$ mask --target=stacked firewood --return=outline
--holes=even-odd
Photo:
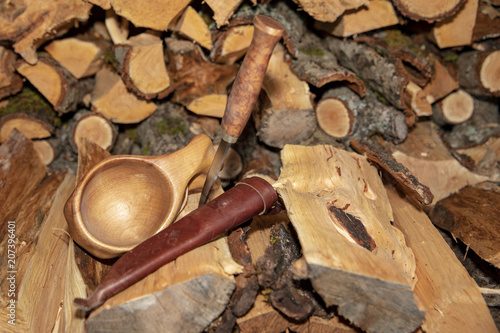
[[[187,0],[140,3],[120,0],[85,0],[29,2],[13,0],[0,7],[0,200],[8,209],[1,212],[0,229],[7,235],[7,221],[17,221],[16,326],[0,321],[0,331],[59,331],[280,332],[356,332],[472,331],[493,332],[499,327],[500,207],[500,1],[496,0],[347,0],[216,1],[192,2]],[[224,189],[245,177],[257,175],[274,184],[286,212],[273,216],[259,216],[233,232],[178,258],[88,314],[76,308],[71,300],[91,294],[114,261],[96,258],[71,240],[62,212],[64,203],[87,170],[111,154],[160,155],[179,150],[200,133],[217,142],[220,123],[234,78],[252,39],[254,15],[268,15],[285,26],[285,35],[272,54],[257,105],[243,134],[230,151],[219,178]],[[179,218],[197,207],[196,191],[190,192]],[[11,286],[3,271],[0,293],[7,295]],[[7,257],[8,236],[0,240],[2,258]],[[2,317],[11,311],[3,306]]]

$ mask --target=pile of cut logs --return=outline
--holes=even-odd
[[[0,332],[497,332],[500,327],[500,3],[496,0],[292,0],[235,0],[177,1],[73,0],[35,1],[10,0],[0,4],[0,228],[0,292],[2,301]],[[76,306],[73,299],[89,297],[116,260],[94,257],[72,238],[62,210],[79,180],[96,164],[111,155],[161,155],[178,151],[200,133],[218,142],[220,122],[233,81],[252,39],[254,15],[268,15],[284,25],[285,34],[271,56],[260,96],[243,134],[232,148],[220,173],[220,192],[246,177],[259,176],[269,181],[278,192],[284,211],[277,215],[255,217],[243,226],[176,259],[88,313]],[[197,208],[200,191],[191,187],[177,220]]]

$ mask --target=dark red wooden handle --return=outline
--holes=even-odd
[[[246,54],[229,95],[224,115],[222,121],[223,139],[231,143],[235,142],[243,130],[253,109],[261,89],[268,64],[274,48],[283,35],[284,31],[284,27],[278,22],[270,17],[258,15],[253,20],[254,28],[254,32],[251,44]]]
[[[212,240],[256,215],[270,211],[277,200],[277,194],[271,184],[259,177],[251,177],[241,181],[228,191],[206,204],[195,210],[142,243],[118,259],[96,289],[91,297],[84,299],[78,298],[74,300],[76,304],[89,310],[101,304],[109,298],[140,280],[181,255]]]

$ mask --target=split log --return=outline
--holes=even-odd
[[[46,55],[40,55],[36,65],[30,65],[22,60],[17,66],[17,71],[34,85],[37,89],[50,103],[57,112],[64,113],[76,110],[77,106],[82,102],[85,95],[89,94],[92,89],[94,82],[92,78],[77,80],[70,72],[60,65],[57,61]]]
[[[498,268],[500,268],[500,249],[497,241],[499,237],[498,218],[500,214],[500,187],[498,183],[490,182],[483,182],[470,186],[466,186],[450,196],[437,202],[429,213],[429,217],[435,225],[450,232],[455,237],[459,239],[482,258]]]
[[[33,140],[33,146],[38,155],[44,164],[47,165],[51,164],[56,158],[59,152],[59,141],[56,137],[52,139],[44,140]]]
[[[175,91],[170,101],[182,104],[189,110],[197,114],[218,117],[222,118],[226,106],[228,86],[236,76],[237,71],[237,67],[233,65],[224,65],[211,63],[204,55],[200,47],[195,45],[191,42],[179,40],[172,38],[166,38],[166,53],[169,60],[169,63],[167,68],[170,76],[175,83]]]
[[[439,136],[437,125],[429,121],[417,123],[404,142],[396,146],[392,146],[388,145],[393,157],[400,163],[404,165],[422,184],[427,185],[434,196],[434,203],[450,195],[466,185],[472,185],[487,180],[487,177],[471,172],[453,157]]]
[[[114,54],[117,64],[117,70],[126,86],[130,90],[140,97],[147,99],[152,99],[161,96],[167,96],[171,91],[171,83],[170,78],[167,72],[163,51],[163,44],[161,39],[152,33],[143,33],[132,37],[127,40],[122,44],[115,45],[113,48]]]
[[[491,5],[484,1],[480,1],[479,6],[477,11],[476,24],[475,24],[472,36],[472,40],[476,42],[480,41],[485,39],[496,38],[500,37],[500,11]]]
[[[86,77],[94,75],[103,64],[103,52],[110,46],[109,42],[101,38],[97,38],[94,36],[89,36],[84,35],[56,40],[44,47],[45,51],[62,66],[70,72],[76,79],[80,79]]]
[[[165,2],[149,3],[146,5],[138,7],[136,3],[133,3],[126,0],[91,0],[89,2],[99,6],[107,10],[111,8],[119,15],[131,22],[137,27],[141,27],[148,28],[160,31],[166,31],[170,23],[187,7],[190,1],[188,0],[182,0],[171,2]]]
[[[468,0],[455,14],[435,24],[432,31],[433,37],[439,48],[444,48],[469,45],[473,42],[473,32],[475,26],[479,0]]]
[[[355,9],[368,4],[368,1],[364,0],[351,0],[347,1],[337,0],[326,2],[320,2],[312,0],[294,0],[301,8],[317,21],[330,22],[334,22],[339,17],[347,10]]]
[[[277,180],[280,172],[281,162],[279,158],[279,154],[266,148],[258,144],[255,149],[252,151],[251,158],[246,165],[245,169],[243,172],[242,178],[247,178],[253,176],[257,176],[266,180],[272,184]]]
[[[239,6],[242,2],[242,0],[232,0],[223,2],[215,0],[206,0],[207,5],[211,8],[214,14],[213,18],[218,28],[228,23],[228,21]]]
[[[233,23],[234,19],[225,30],[221,30],[217,35],[211,52],[210,57],[214,62],[224,64],[233,64],[241,58],[243,57],[251,42],[254,30],[253,24],[240,24]]]
[[[474,112],[471,118],[466,122],[456,125],[450,130],[443,133],[442,138],[446,145],[455,150],[475,147],[484,143],[492,137],[500,137],[500,115],[498,111],[498,105],[495,101],[483,100],[478,98],[474,98]]]
[[[285,48],[281,44],[277,44],[270,59],[262,87],[265,95],[261,101],[260,106],[256,111],[253,118],[257,129],[259,139],[266,144],[273,147],[281,148],[288,143],[298,143],[309,138],[316,128],[316,121],[312,104],[312,95],[306,82],[302,81],[292,72],[289,64],[284,59],[286,52]]]
[[[23,1],[14,0],[8,3],[2,10],[2,14],[0,17],[0,26],[4,27],[0,33],[0,40],[8,40],[13,42],[13,47],[16,53],[22,56],[28,63],[32,65],[36,64],[38,60],[36,52],[37,47],[56,36],[56,33],[60,33],[69,30],[75,21],[86,21],[89,17],[92,5],[86,2],[79,0],[73,0],[69,1],[63,0],[48,2],[27,3]]]
[[[382,103],[377,98],[369,89],[364,99],[361,98],[351,90],[345,87],[328,89],[322,96],[316,107],[316,115],[319,127],[328,134],[338,139],[346,140],[350,140],[371,135],[375,133],[382,135],[385,139],[397,143],[401,143],[406,138],[408,131],[408,127],[406,123],[404,114],[393,107]]]
[[[176,151],[187,145],[195,135],[189,129],[190,123],[188,119],[188,114],[182,106],[167,101],[166,103],[160,104],[158,110],[151,116],[139,125],[136,130],[137,138],[142,148],[142,154],[151,156],[160,155]]]
[[[0,46],[0,100],[4,98],[9,96],[14,95],[19,92],[22,88],[23,84],[21,77],[16,73],[15,68],[16,56],[13,51],[2,46]]]
[[[430,103],[427,98],[425,91],[418,86],[418,85],[411,81],[409,81],[405,88],[404,93],[404,99],[405,103],[411,110],[415,112],[416,116],[420,117],[429,116],[433,113],[432,107]]]
[[[208,50],[212,50],[212,42],[211,33],[207,25],[203,19],[196,11],[192,6],[188,6],[185,10],[172,29],[177,32],[181,35],[188,38],[193,41],[197,43],[203,47]]]
[[[398,109],[404,109],[405,105],[403,98],[404,90],[409,80],[400,74],[397,70],[393,60],[392,62],[379,54],[369,46],[349,40],[344,41],[333,37],[328,37],[325,39],[329,49],[335,54],[341,65],[346,67],[354,72],[365,80],[371,88],[377,91],[390,103]]]
[[[434,104],[432,110],[432,117],[433,121],[440,125],[451,124],[453,125],[462,123],[468,120],[472,117],[474,110],[474,100],[468,93],[460,89],[450,94],[440,101]]]
[[[381,180],[375,168],[362,156],[324,145],[315,147],[287,146],[282,150],[283,169],[278,182],[274,185],[283,200],[292,223],[298,235],[309,278],[315,291],[320,295],[327,306],[338,305],[339,314],[367,332],[412,332],[420,326],[425,314],[417,308],[412,290],[415,280],[415,259],[410,248],[406,246],[401,232],[390,224],[394,217]]]
[[[253,307],[247,314],[242,317],[237,319],[237,324],[241,332],[244,333],[260,332],[265,333],[273,333],[284,332],[293,325],[290,321],[271,306],[264,295],[259,294],[256,299]]]
[[[500,50],[495,51],[489,51],[485,52],[477,51],[464,52],[460,54],[457,61],[459,76],[459,82],[461,87],[473,95],[482,96],[500,96],[500,84],[499,80],[500,66]]]
[[[465,2],[465,0],[446,0],[444,3],[440,2],[431,2],[424,0],[393,0],[394,5],[395,5],[400,13],[409,18],[416,21],[424,20],[430,23],[442,21],[444,19],[451,16],[460,9]]]
[[[481,144],[467,148],[457,149],[455,151],[458,155],[457,159],[470,170],[480,175],[486,176],[490,179],[496,180],[500,179],[500,133],[496,136],[493,136]],[[462,160],[467,160],[463,162]]]
[[[337,20],[333,23],[331,23],[316,21],[314,23],[315,28],[325,31],[337,37],[346,37],[398,24],[399,20],[397,15],[390,1],[382,0],[372,0],[367,4],[356,9],[347,11]]]
[[[153,102],[141,100],[132,93],[128,91],[120,76],[112,71],[108,67],[104,67],[97,72],[95,80],[95,85],[91,95],[92,110],[103,115],[114,123],[123,124],[138,123],[150,116],[155,111],[157,107]]]
[[[459,88],[458,80],[452,76],[449,70],[442,63],[439,59],[435,59],[433,63],[433,67],[434,69],[433,74],[429,81],[423,88],[424,93],[428,102],[432,104],[438,100],[440,100]]]
[[[60,125],[60,120],[52,108],[42,96],[26,87],[18,94],[10,98],[6,107],[0,109],[0,142],[4,142],[12,130],[15,128],[26,136],[31,139],[41,139],[50,137],[54,132],[55,128]]]
[[[387,187],[387,192],[394,215],[394,225],[402,231],[408,245],[413,251],[416,261],[416,281],[414,291],[419,307],[427,313],[421,330],[431,332],[447,332],[468,331],[496,332],[497,330],[479,289],[476,284],[471,278],[424,212],[418,209],[399,195],[394,189]]]
[[[2,281],[0,288],[3,294],[15,301],[15,326],[7,324],[7,319],[0,324],[2,331],[15,333],[20,329],[27,332],[35,332],[39,330],[51,330],[55,322],[62,297],[64,281],[63,276],[67,244],[67,236],[64,232],[65,222],[60,210],[74,185],[74,176],[68,172],[55,172],[46,176],[46,169],[38,157],[31,142],[21,133],[13,131],[6,142],[1,147],[0,152],[3,163],[1,179],[4,184],[0,195],[9,205],[2,212],[2,229],[7,236],[10,232],[14,237],[4,237],[2,241],[2,258],[9,258],[9,268],[2,271]],[[3,316],[8,318],[9,309],[5,306],[1,311]],[[14,257],[6,255],[9,248],[14,253]],[[36,307],[41,301],[46,305],[42,308]],[[40,285],[46,286],[40,289]]]
[[[3,184],[0,193],[1,202],[8,203],[0,213],[1,231],[6,234],[7,222],[15,219],[19,212],[20,207],[27,201],[31,192],[35,189],[45,176],[46,172],[46,167],[38,157],[31,141],[25,135],[15,129],[0,147],[0,159],[2,162],[2,167],[0,170],[0,182]]]
[[[69,122],[69,143],[74,152],[77,153],[85,138],[94,142],[104,149],[110,151],[113,147],[117,137],[118,129],[116,125],[112,123],[102,115],[83,109],[77,112]]]
[[[201,331],[223,312],[235,287],[233,274],[242,272],[242,267],[234,262],[229,251],[226,237],[222,237],[183,255],[166,265],[129,288],[109,299],[100,307],[91,313],[86,322],[86,332],[103,332],[111,330],[118,330],[122,332],[143,331],[153,327],[165,332]],[[188,203],[179,217],[180,218],[196,207],[199,201],[199,194],[189,196]]]

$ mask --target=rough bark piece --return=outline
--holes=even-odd
[[[117,330],[125,332],[143,331],[153,327],[164,332],[174,332],[201,331],[223,312],[235,287],[233,274],[241,272],[242,267],[234,262],[230,254],[226,237],[222,237],[217,240],[200,247],[179,257],[129,288],[106,301],[102,306],[91,313],[86,323],[86,332],[105,332],[111,330]],[[199,194],[189,196],[187,205],[179,218],[198,206]]]
[[[320,2],[312,0],[294,0],[300,7],[312,17],[318,21],[329,22],[333,22],[347,10],[355,9],[368,4],[368,1],[364,0],[353,0],[345,1],[335,0],[327,2]]]
[[[383,186],[375,168],[361,155],[350,153],[325,145],[309,147],[287,145],[282,151],[283,170],[275,186],[287,209],[288,214],[297,233],[308,270],[308,275],[313,287],[327,305],[338,305],[338,313],[366,332],[413,332],[423,322],[424,314],[417,308],[412,291],[415,263],[411,249],[406,246],[401,232],[392,226],[392,211]]]
[[[443,48],[470,45],[472,42],[473,33],[476,20],[478,5],[479,0],[468,0],[455,14],[435,24],[432,31],[433,37],[439,48]]]
[[[476,284],[471,278],[424,212],[419,210],[413,205],[400,196],[394,189],[387,188],[387,192],[394,214],[394,225],[402,231],[408,245],[412,248],[416,261],[416,282],[414,292],[420,308],[427,312],[421,330],[433,332],[474,331],[478,330],[484,332],[496,332],[497,330],[482,296]]]
[[[435,225],[448,231],[455,237],[459,239],[483,259],[500,269],[500,249],[497,241],[499,237],[498,218],[500,214],[500,187],[498,183],[490,182],[483,182],[470,186],[466,186],[457,192],[448,197],[437,202],[429,213],[429,217]]]
[[[281,148],[286,144],[291,143],[298,143],[309,138],[316,128],[316,123],[313,106],[311,101],[312,97],[306,82],[302,81],[291,71],[290,66],[284,59],[286,52],[285,48],[279,43],[275,48],[268,65],[262,88],[265,93],[265,101],[254,115],[254,119],[258,134],[260,140],[270,146]]]
[[[459,82],[461,87],[473,95],[484,96],[500,96],[500,84],[499,80],[500,76],[500,50],[495,51],[485,51],[487,52],[475,51],[465,52],[460,54],[457,61],[459,76]]]
[[[211,50],[212,44],[211,33],[207,25],[203,19],[196,11],[193,7],[189,6],[184,10],[184,12],[176,23],[173,29],[175,31],[197,43],[208,50]]]
[[[425,47],[424,47],[410,35],[404,33],[400,30],[392,29],[387,29],[382,31],[373,33],[369,36],[363,35],[355,38],[356,41],[365,43],[375,49],[378,53],[382,55],[390,61],[394,63],[396,72],[410,81],[422,87],[426,84],[433,74],[433,62],[436,56]]]
[[[404,142],[396,146],[389,146],[392,155],[397,161],[405,166],[420,182],[428,187],[434,196],[434,202],[441,200],[465,186],[488,180],[488,178],[471,172],[457,161],[450,153],[440,138],[437,127],[433,122],[426,121],[417,123]]]
[[[333,23],[330,23],[315,21],[315,27],[338,37],[347,37],[377,29],[387,27],[398,24],[399,20],[395,11],[390,1],[382,0],[372,0],[367,4],[356,9],[347,11],[337,20]]]
[[[386,100],[399,109],[403,109],[405,105],[403,98],[403,93],[407,83],[408,79],[400,75],[397,70],[395,64],[388,59],[380,55],[373,49],[363,44],[352,41],[345,41],[329,36],[326,40],[328,48],[335,54],[341,65],[346,67],[354,72],[364,79],[369,85],[373,89],[382,94]]]
[[[352,147],[357,153],[365,155],[370,162],[376,165],[386,173],[399,185],[399,189],[403,191],[411,200],[419,205],[427,205],[431,203],[433,199],[433,195],[427,186],[421,184],[405,166],[398,162],[393,158],[388,150],[375,139],[362,138],[361,140],[357,139],[351,141],[350,143]]]
[[[115,123],[124,124],[137,123],[147,118],[156,110],[157,106],[152,102],[138,99],[133,93],[129,92],[118,74],[114,73],[108,67],[104,67],[96,73],[96,83],[91,94],[91,98],[92,110],[103,115]]]
[[[158,110],[151,116],[139,125],[136,130],[138,140],[142,147],[142,154],[151,156],[160,155],[176,151],[187,145],[195,135],[193,132],[189,131],[189,119],[186,110],[181,106],[167,101],[166,103],[160,104]]]
[[[48,56],[40,55],[36,65],[31,65],[23,61],[18,64],[17,71],[34,85],[37,89],[52,105],[56,111],[63,113],[76,110],[78,104],[82,102],[85,95],[89,94],[92,88],[93,80],[90,78],[83,80],[78,80],[67,70],[63,67],[55,60]]]
[[[204,55],[200,47],[195,45],[191,42],[170,38],[166,38],[166,51],[169,62],[167,69],[175,85],[175,90],[171,99],[174,102],[182,104],[188,109],[196,113],[213,116],[223,116],[227,97],[227,90],[229,85],[235,77],[237,72],[237,67],[234,65],[224,65],[211,63]]]
[[[103,60],[102,56],[103,52],[110,44],[103,39],[99,39],[86,36],[78,36],[55,40],[43,48],[48,53],[65,68],[77,79],[94,75],[103,64]]]
[[[166,67],[164,59],[163,46],[162,40],[157,36],[151,33],[143,33],[132,37],[125,41],[124,44],[115,45],[113,48],[118,70],[126,86],[140,97],[148,99],[152,99],[158,96],[166,96],[171,90],[170,86],[171,82]]]
[[[29,64],[34,65],[37,61],[36,49],[46,41],[55,37],[57,32],[64,31],[71,27],[77,21],[86,21],[89,17],[90,11],[92,5],[81,0],[62,0],[47,2],[40,2],[28,3],[24,1],[17,0],[13,1],[9,1],[2,10],[0,16],[0,26],[4,27],[0,33],[0,40],[8,40],[12,42],[15,52],[22,56]]]
[[[207,5],[211,8],[214,13],[213,18],[216,23],[218,28],[222,26],[227,24],[229,20],[235,11],[240,5],[242,2],[242,0],[232,0],[223,2],[215,0],[206,0]]]
[[[0,46],[0,100],[8,96],[13,95],[17,93],[22,89],[23,83],[21,77],[16,73],[15,68],[16,56],[13,51],[2,46]]]
[[[225,30],[221,31],[215,41],[210,56],[213,61],[217,63],[230,64],[234,63],[243,57],[251,42],[254,30],[253,25],[244,24],[242,25],[234,25],[229,27]]]
[[[171,22],[173,20],[187,7],[190,1],[186,0],[162,1],[150,2],[146,5],[138,7],[136,1],[124,0],[91,0],[90,2],[102,7],[104,9],[108,9],[113,8],[117,15],[124,17],[138,27],[150,28],[155,30],[162,31],[166,30]]]
[[[387,140],[397,143],[401,142],[406,138],[408,131],[408,127],[405,121],[405,115],[391,106],[384,104],[378,100],[372,91],[368,90],[365,97],[361,98],[347,87],[340,87],[327,90],[322,96],[322,99],[333,98],[341,102],[352,114],[350,120],[353,124],[344,123],[351,126],[350,131],[343,139],[347,140],[351,140],[355,138],[360,138],[374,134],[380,134]],[[322,126],[319,118],[320,126]]]
[[[307,18],[297,12],[283,3],[278,3],[275,10],[281,14],[277,18],[286,28],[286,34],[284,40],[285,45],[288,51],[292,56],[291,68],[296,75],[301,79],[319,88],[331,82],[344,81],[348,84],[350,88],[357,92],[360,96],[364,96],[366,88],[362,80],[356,74],[344,67],[340,66],[338,61],[333,53],[328,48],[324,41],[315,34],[311,32],[307,25]]]
[[[69,142],[74,152],[77,152],[85,139],[92,141],[99,145],[102,148],[108,151],[112,149],[117,137],[118,130],[117,126],[101,115],[87,110],[83,110],[76,112],[69,124],[70,140]]]
[[[450,124],[459,124],[468,120],[472,117],[474,110],[474,100],[468,93],[461,89],[460,89],[450,94],[433,106],[433,120],[441,125],[445,123]]]
[[[423,20],[431,23],[440,21],[454,14],[465,2],[465,0],[447,0],[438,2],[426,0],[393,0],[394,5],[397,7],[400,13],[415,21]]]

